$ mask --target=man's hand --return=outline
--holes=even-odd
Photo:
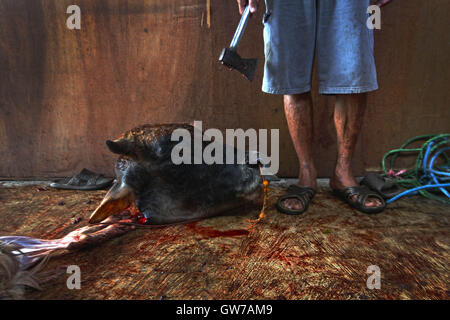
[[[377,0],[375,4],[380,7],[384,6],[385,5],[392,1],[393,0]]]
[[[239,7],[240,14],[242,15],[243,12],[246,6],[249,5],[250,7],[250,11],[251,13],[255,13],[257,9],[259,1],[260,0],[237,0]]]

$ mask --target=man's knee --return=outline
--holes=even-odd
[[[357,93],[355,94],[339,94],[335,95],[337,103],[348,104],[360,104],[365,105],[367,101],[367,93]]]
[[[311,102],[311,92],[305,92],[307,93],[296,94],[284,95],[284,102],[286,107],[300,107],[304,105],[312,103]]]

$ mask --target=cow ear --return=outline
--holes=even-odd
[[[129,153],[128,143],[126,140],[120,139],[118,140],[113,140],[115,141],[108,140],[107,139],[106,144],[110,151],[117,154],[125,155]]]

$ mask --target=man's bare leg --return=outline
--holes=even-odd
[[[349,187],[358,185],[353,175],[352,168],[352,160],[356,144],[361,128],[367,102],[367,94],[350,94],[346,95],[337,95],[334,113],[334,119],[337,135],[338,152],[334,174],[330,182],[330,187],[333,189],[343,190]],[[368,207],[380,206],[382,204],[379,199],[373,197],[367,199],[365,205]]]
[[[297,155],[299,162],[299,180],[298,185],[304,187],[310,187],[316,190],[317,188],[317,172],[312,157],[313,127],[313,119],[312,100],[310,92],[302,94],[288,95],[284,95],[284,108],[289,130]],[[302,210],[303,206],[302,202],[295,198],[283,200],[283,206],[293,210]]]

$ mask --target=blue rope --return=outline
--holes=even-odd
[[[433,164],[437,157],[438,156],[445,151],[450,150],[450,146],[446,148],[440,149],[433,157],[429,164],[428,169],[429,173],[431,176],[433,180],[436,185],[440,184],[437,177],[436,178],[436,174],[441,175],[450,176],[450,173],[443,172],[432,169]],[[450,194],[443,188],[440,188],[441,191],[449,198],[450,198]]]
[[[418,190],[427,189],[437,188],[450,187],[450,183],[445,183],[447,184],[428,185],[422,186],[407,190],[390,199],[385,202],[388,204],[389,204],[393,202],[406,195],[414,193],[418,191]]]

